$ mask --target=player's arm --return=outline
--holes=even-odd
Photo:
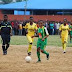
[[[38,30],[37,26],[36,24],[34,30],[37,35],[37,28]]]
[[[69,31],[71,31],[71,28],[69,26]]]
[[[36,24],[35,23],[34,32],[35,30],[35,35],[31,37],[33,38],[36,37],[39,37],[38,30],[36,29],[38,29]]]
[[[32,38],[37,37],[39,37],[38,31],[37,30],[37,34],[33,36],[32,37]]]
[[[42,41],[44,41],[49,35],[47,28],[45,27],[44,31],[46,35],[43,39],[42,37]]]
[[[63,25],[60,25],[59,29],[60,33],[59,31],[60,35],[60,39],[61,38],[62,26]]]
[[[1,22],[0,24],[0,32],[1,30]]]
[[[28,24],[27,24],[24,26],[26,34],[28,34]]]
[[[10,34],[12,37],[12,27],[11,22],[9,22],[9,26],[11,30],[10,29]]]
[[[61,37],[61,32],[63,31],[60,31],[60,39]]]
[[[1,34],[1,30],[2,26],[1,28],[3,22],[3,20],[0,24],[0,32]]]

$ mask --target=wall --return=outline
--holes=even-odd
[[[46,19],[50,21],[63,21],[64,18],[67,18],[69,22],[70,20],[71,22],[72,16],[70,15],[54,15],[56,16],[52,15],[32,15],[33,16],[35,21],[42,19],[40,20],[46,20]],[[25,15],[27,16],[21,15],[8,15],[10,21],[11,20],[20,20],[29,19],[29,18],[31,15]],[[0,19],[2,20],[3,19],[3,15],[1,13],[0,15]]]

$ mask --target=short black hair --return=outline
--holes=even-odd
[[[39,22],[43,22],[44,24],[44,21],[43,20],[39,20]]]
[[[65,19],[64,17],[64,21],[67,21],[66,17]]]
[[[32,15],[30,18],[31,19],[33,19]]]
[[[5,15],[4,14],[4,18],[9,16]]]

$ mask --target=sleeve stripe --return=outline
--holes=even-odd
[[[45,27],[46,36],[47,35],[49,35],[47,28]]]

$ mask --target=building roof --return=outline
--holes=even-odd
[[[27,9],[72,9],[72,0],[28,0],[27,5]],[[25,1],[21,2],[11,3],[10,4],[0,5],[0,9],[24,9],[25,7],[24,8],[25,4]]]

